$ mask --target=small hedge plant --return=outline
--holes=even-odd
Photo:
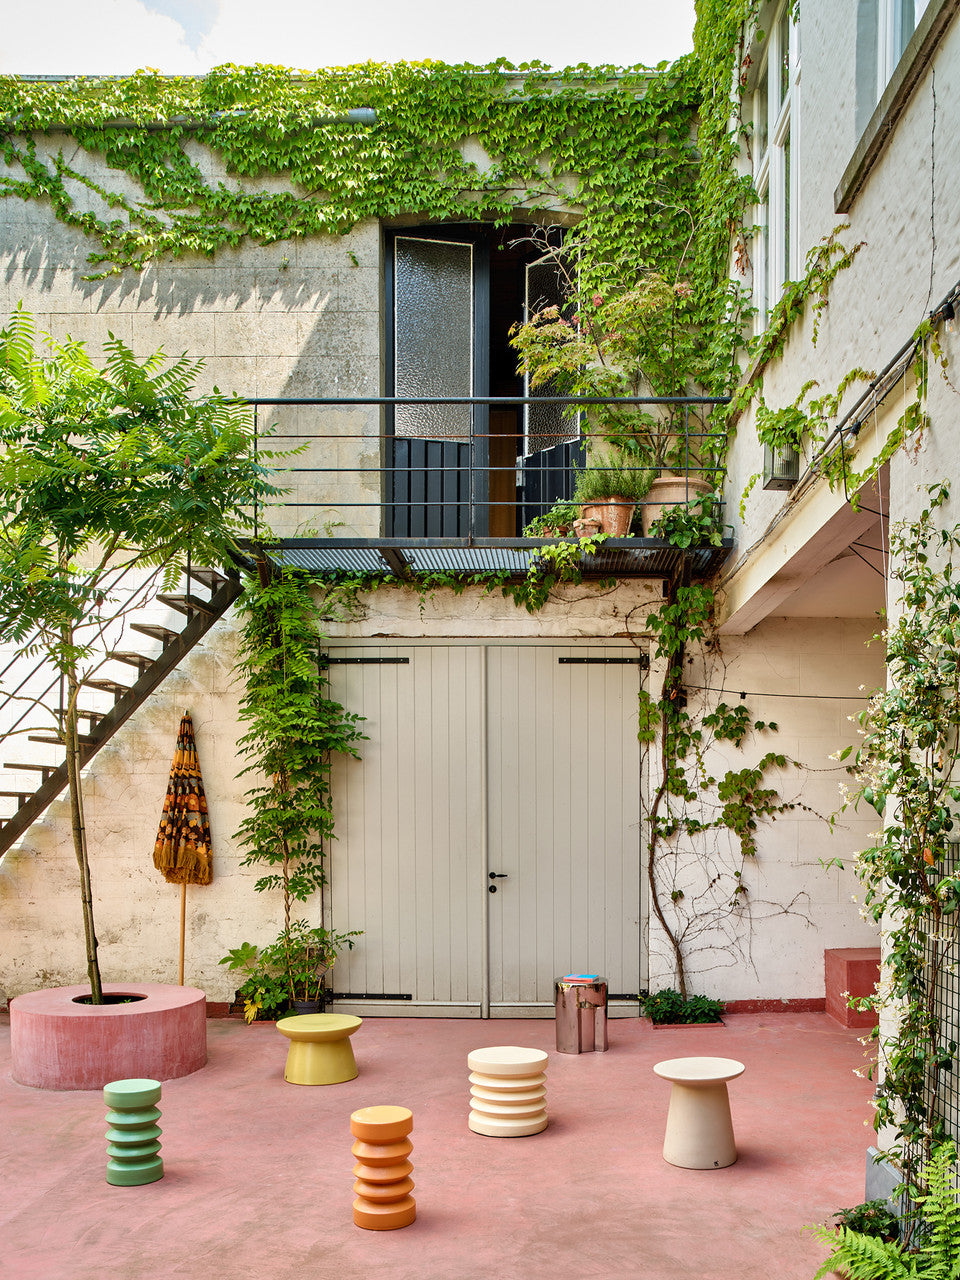
[[[643,1013],[656,1025],[676,1023],[689,1023],[705,1024],[721,1022],[724,1006],[721,1001],[698,995],[691,996],[685,999],[680,993],[670,988],[646,996],[642,1003]]]
[[[851,1231],[887,1241],[896,1241],[900,1235],[899,1220],[885,1199],[874,1199],[849,1208],[843,1208],[836,1211],[835,1218],[836,1228],[844,1227]]]

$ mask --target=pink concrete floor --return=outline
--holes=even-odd
[[[282,1081],[286,1044],[271,1024],[209,1021],[209,1065],[194,1075],[165,1083],[161,1100],[165,1178],[151,1185],[126,1189],[105,1184],[104,1106],[99,1092],[48,1093],[17,1085],[9,1077],[9,1026],[0,1027],[0,1275],[11,1280],[306,1280],[488,1280],[578,1280],[583,1279],[810,1280],[825,1252],[802,1228],[862,1199],[871,1085],[853,1075],[864,1054],[856,1035],[822,1014],[730,1014],[725,1027],[653,1031],[640,1021],[611,1021],[609,1052],[576,1056],[555,1054],[553,1022],[367,1019],[353,1038],[361,1075],[345,1085],[306,1088]],[[747,1072],[729,1087],[740,1160],[726,1170],[699,1172],[671,1168],[660,1155],[670,1087],[651,1072],[659,1059],[701,1054],[739,1058]],[[396,1232],[367,1232],[353,1226],[349,1113],[373,1104],[400,1104],[412,1109],[417,1222]],[[495,1140],[467,1130],[467,1054],[473,1047],[512,1043],[549,1050],[547,1130],[532,1137]]]

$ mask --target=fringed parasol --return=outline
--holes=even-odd
[[[179,983],[184,984],[184,945],[187,884],[207,885],[212,880],[212,859],[209,820],[190,713],[185,711],[181,721],[176,750],[173,760],[159,829],[154,851],[154,866],[164,874],[167,881],[181,885],[180,949],[179,954]]]

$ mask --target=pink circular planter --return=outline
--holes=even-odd
[[[206,996],[200,989],[153,983],[104,984],[103,993],[144,997],[129,1003],[95,1006],[77,1003],[75,997],[89,995],[89,986],[76,986],[46,989],[18,996],[10,1002],[12,1078],[20,1084],[48,1090],[93,1090],[119,1079],[148,1078],[162,1081],[191,1074],[206,1064]]]

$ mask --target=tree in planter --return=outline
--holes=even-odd
[[[277,490],[266,479],[267,454],[254,455],[251,423],[235,404],[219,394],[190,398],[201,364],[184,358],[168,364],[161,351],[141,363],[121,341],[110,337],[103,369],[95,366],[80,343],[46,341],[47,356],[36,354],[36,329],[31,317],[19,309],[0,335],[0,640],[43,655],[60,675],[64,689],[62,707],[54,710],[56,733],[66,750],[73,844],[79,867],[87,964],[93,1003],[103,1003],[81,782],[82,751],[78,731],[78,694],[105,656],[97,642],[143,601],[152,583],[171,587],[185,558],[213,565],[223,564],[250,523],[247,511]]]
[[[237,605],[244,622],[237,668],[245,681],[239,716],[249,727],[239,742],[249,762],[241,774],[254,774],[259,781],[245,794],[250,808],[237,833],[246,851],[242,866],[263,865],[267,870],[255,883],[257,892],[281,890],[284,923],[276,942],[262,949],[245,942],[220,961],[245,974],[246,998],[259,989],[258,1005],[271,1012],[296,995],[306,971],[322,977],[343,944],[352,947],[356,931],[339,935],[291,918],[293,902],[304,903],[323,886],[326,844],[334,834],[329,779],[333,753],[357,756],[356,743],[364,737],[358,725],[360,718],[326,696],[325,665],[319,652],[321,611],[312,594],[311,577],[293,570],[273,569],[260,561],[258,582],[249,586]]]

